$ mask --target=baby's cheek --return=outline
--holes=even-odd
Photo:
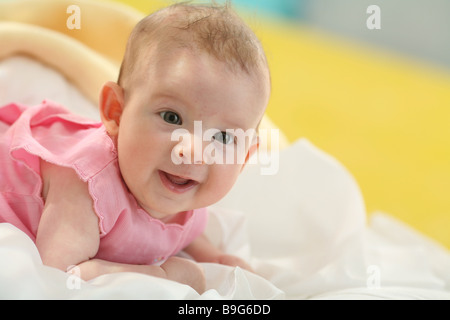
[[[239,175],[240,167],[233,165],[215,165],[211,172],[209,176],[210,180],[208,191],[211,193],[211,197],[215,199],[214,203],[223,198],[231,189],[234,185]]]

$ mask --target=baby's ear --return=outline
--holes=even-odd
[[[103,86],[100,95],[99,107],[100,111],[101,119],[108,133],[112,136],[117,136],[119,128],[120,120],[123,110],[124,105],[123,90],[118,84],[114,82],[108,81]]]

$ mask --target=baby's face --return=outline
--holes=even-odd
[[[258,80],[243,72],[233,72],[223,63],[205,53],[195,53],[187,49],[179,49],[170,54],[159,55],[148,65],[139,65],[131,92],[126,96],[118,130],[117,144],[119,165],[126,184],[141,206],[153,217],[161,219],[182,211],[208,206],[220,200],[231,189],[243,167],[244,158],[248,155],[249,150],[256,150],[255,145],[245,144],[245,154],[237,152],[237,139],[231,135],[224,134],[227,129],[232,132],[239,128],[245,131],[256,128],[263,115],[269,96],[269,87],[268,78]],[[231,151],[241,155],[241,160],[234,157],[234,161],[225,161],[221,164],[210,157],[224,156]],[[217,129],[214,138],[204,136],[208,129]]]

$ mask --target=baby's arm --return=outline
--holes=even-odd
[[[106,274],[120,272],[134,272],[171,280],[188,285],[201,294],[205,291],[206,282],[203,270],[199,264],[187,259],[176,257],[169,257],[161,266],[149,265],[134,265],[124,264],[97,259],[88,260],[79,264],[80,272],[81,277],[85,280],[89,280],[101,275]]]
[[[58,166],[42,161],[41,166],[41,173],[43,180],[43,188],[42,193],[45,203],[36,238],[36,244],[44,264],[66,271],[72,266],[78,266],[80,270],[80,276],[85,280],[89,280],[103,274],[118,272],[136,272],[164,278],[190,285],[200,293],[204,290],[205,282],[203,271],[199,265],[186,259],[178,258],[169,258],[162,266],[132,265],[115,263],[92,258],[97,254],[100,241],[98,219],[94,211],[92,200],[89,194],[87,184],[80,179],[72,169]]]
[[[92,202],[88,192],[87,185],[76,174],[72,169],[57,166],[41,160],[41,173],[43,184],[42,194],[45,204],[38,228],[36,239],[36,244],[44,264],[66,271],[68,267],[90,259],[96,255],[100,243],[98,219],[93,211]]]
[[[188,247],[183,250],[199,262],[209,262],[222,264],[232,266],[238,266],[249,271],[253,271],[250,265],[242,259],[236,256],[225,253],[213,245],[211,243],[204,234],[195,239]]]

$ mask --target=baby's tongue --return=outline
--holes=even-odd
[[[175,184],[181,185],[186,184],[189,180],[190,179],[186,179],[173,175],[167,173],[167,176],[170,181]]]

